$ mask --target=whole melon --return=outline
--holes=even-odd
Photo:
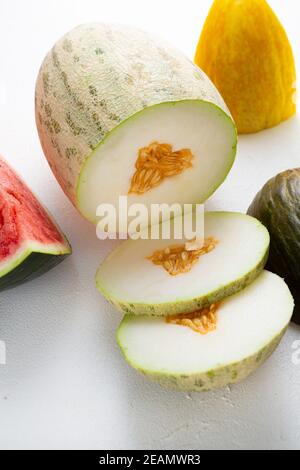
[[[233,163],[236,151],[236,128],[228,110],[218,91],[204,73],[180,52],[162,41],[145,32],[124,26],[108,24],[85,24],[74,29],[57,42],[45,58],[39,73],[36,86],[36,122],[43,150],[54,173],[62,188],[73,203],[87,219],[97,223],[96,212],[98,205],[104,202],[113,203],[117,208],[119,195],[128,195],[129,205],[138,202],[148,206],[152,203],[193,203],[205,201],[224,180]]]
[[[291,117],[296,111],[296,70],[292,48],[284,28],[266,0],[214,0],[213,4],[204,25],[195,54],[195,61],[207,74],[218,88],[229,108],[235,120],[240,134],[254,133],[274,126]]]
[[[270,270],[276,273],[286,280],[295,299],[296,305],[294,316],[294,321],[300,324],[300,218],[300,168],[296,168],[281,173],[269,180],[257,195],[249,208],[248,213],[258,219],[266,226],[269,231],[271,240],[270,247],[270,254],[267,266]]]

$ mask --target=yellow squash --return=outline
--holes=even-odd
[[[195,59],[196,64],[202,68],[220,91],[236,122],[239,133],[250,133],[274,126],[287,119],[296,112],[296,73],[292,49],[285,31],[273,11],[265,0],[215,0],[212,6],[204,26],[197,48]]]

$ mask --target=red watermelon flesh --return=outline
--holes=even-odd
[[[61,231],[51,217],[26,185],[4,159],[0,155],[0,292],[17,286],[40,276],[56,266],[71,254],[71,247]]]
[[[66,244],[65,238],[36,198],[26,185],[6,162],[1,156],[0,158],[0,262],[14,254],[22,244],[29,241],[46,245]]]

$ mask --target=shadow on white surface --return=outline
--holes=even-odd
[[[300,166],[300,116],[298,115],[275,127],[255,134],[239,136],[238,150],[235,163],[231,172],[225,182],[216,192],[206,204],[206,210],[221,210],[242,211],[246,212],[256,194],[270,178],[282,171]]]
[[[287,449],[297,445],[300,434],[298,425],[300,417],[298,406],[294,416],[288,413],[287,388],[291,386],[298,373],[298,390],[300,385],[300,371],[295,368],[293,377],[288,374],[284,366],[290,342],[287,336],[276,352],[266,363],[244,382],[216,391],[201,393],[192,393],[176,392],[161,388],[156,384],[149,383],[141,376],[127,366],[123,374],[123,380],[127,386],[127,400],[132,410],[128,431],[132,437],[132,448],[149,449],[170,449],[174,450],[185,449],[195,450],[200,449],[216,449],[216,441],[219,449]],[[291,326],[294,333],[299,334],[299,329]],[[250,412],[254,409],[255,413]]]

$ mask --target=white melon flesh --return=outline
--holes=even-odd
[[[234,161],[237,139],[235,126],[228,109],[218,91],[205,74],[182,53],[163,41],[145,32],[126,26],[110,24],[86,24],[75,28],[58,41],[47,55],[41,67],[36,86],[36,122],[44,153],[57,179],[72,202],[87,219],[97,223],[96,209],[103,202],[117,205],[119,195],[128,195],[139,150],[155,142],[171,145],[174,152],[189,148],[194,157],[192,167],[175,176],[169,176],[157,186],[140,195],[130,195],[129,203],[137,201],[148,205],[152,202],[200,203],[209,197],[224,180]]]
[[[148,108],[127,120],[112,132],[86,161],[81,174],[78,186],[78,199],[79,209],[91,220],[97,221],[96,212],[98,205],[109,201],[117,210],[118,214],[119,195],[128,195],[128,205],[136,203],[142,203],[150,210],[150,205],[157,203],[202,203],[213,193],[226,177],[233,163],[235,151],[235,131],[229,118],[222,110],[217,108],[213,104],[194,100],[171,103],[166,103]],[[135,172],[135,164],[138,157],[139,149],[146,147],[154,141],[171,144],[174,151],[187,148],[191,150],[193,156],[192,167],[183,171],[180,175],[167,178],[155,187],[143,194],[128,194],[132,178]],[[150,222],[145,219],[145,227]]]
[[[202,391],[221,387],[235,383],[245,378],[267,359],[277,346],[289,323],[293,312],[294,302],[287,285],[277,275],[264,271],[251,285],[241,292],[223,301],[217,311],[217,329],[204,336],[184,326],[165,323],[164,319],[129,315],[125,317],[118,330],[118,342],[126,360],[133,367],[151,379],[158,382],[162,385],[189,391]]]
[[[215,237],[217,244],[214,250],[200,257],[198,261],[189,272],[172,276],[161,266],[153,264],[147,257],[151,256],[155,251],[186,242],[186,240],[129,240],[123,243],[112,252],[99,268],[96,278],[97,287],[104,296],[120,310],[126,313],[156,315],[167,315],[191,312],[216,302],[242,289],[253,281],[260,273],[264,267],[267,258],[269,245],[269,234],[265,227],[257,220],[244,214],[221,212],[207,212],[204,219],[205,237]]]

